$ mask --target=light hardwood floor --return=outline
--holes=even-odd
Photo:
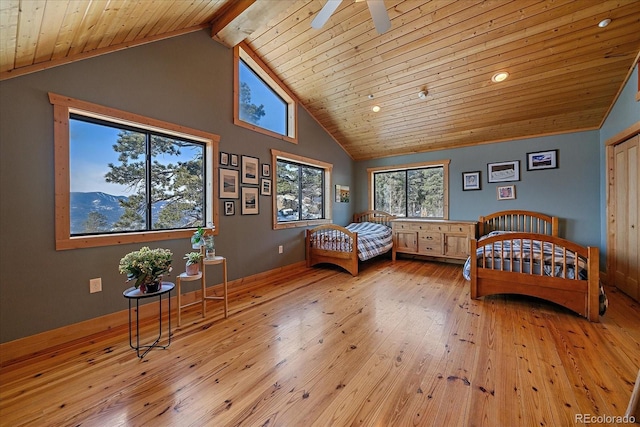
[[[148,425],[161,426],[341,426],[354,425],[377,426],[575,426],[577,414],[623,416],[640,366],[640,310],[637,302],[607,287],[611,305],[600,323],[591,323],[560,307],[524,297],[490,297],[473,302],[458,265],[400,259],[394,265],[387,258],[363,263],[358,278],[335,268],[303,268],[231,290],[230,317],[224,320],[220,303],[210,302],[206,320],[201,318],[196,307],[184,314],[182,328],[174,328],[173,342],[167,350],[153,350],[141,361],[129,347],[126,327],[62,347],[38,357],[9,364],[0,370],[0,425],[7,426],[81,425],[86,426]]]

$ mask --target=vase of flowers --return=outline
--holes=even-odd
[[[161,248],[151,249],[148,247],[144,247],[139,250],[132,252],[126,255],[120,260],[119,267],[119,273],[127,275],[127,282],[135,279],[134,287],[139,289],[144,293],[156,292],[160,289],[162,276],[171,272],[172,253],[170,250]]]

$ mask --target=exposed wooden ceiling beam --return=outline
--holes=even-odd
[[[291,6],[292,2],[284,1],[248,0],[239,0],[230,3],[225,11],[223,11],[220,17],[211,23],[212,29],[211,34],[213,39],[221,43],[230,48],[235,46],[249,36],[255,31],[266,24],[273,18],[284,12]]]

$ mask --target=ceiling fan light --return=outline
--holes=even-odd
[[[500,71],[502,72],[498,72],[492,76],[491,80],[496,83],[501,82],[507,79],[509,75],[509,73],[505,71]]]
[[[376,113],[380,111],[381,109],[381,107],[377,105],[375,105],[372,107],[372,111]]]

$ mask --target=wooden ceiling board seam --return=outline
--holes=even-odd
[[[334,42],[332,38],[322,44],[322,50],[315,50],[302,49],[310,54],[302,54],[298,60],[296,66],[291,68],[281,67],[281,73],[291,84],[295,84],[299,79],[311,76],[322,76],[322,78],[337,77],[337,66],[340,65],[340,69],[348,69],[355,64],[360,64],[359,70],[368,68],[360,63],[372,57],[377,57],[387,49],[397,49],[403,39],[395,36],[403,29],[397,31],[392,30],[380,36],[370,31],[354,37],[351,33],[336,36],[338,44]],[[464,11],[476,3],[461,2],[460,5],[469,6],[463,8]],[[330,55],[320,55],[320,52],[330,52]],[[410,32],[414,35],[418,30]]]
[[[113,21],[95,48],[97,49],[101,49],[121,43],[137,20],[139,15],[141,2],[133,0],[124,0],[120,6],[118,11],[114,17]]]
[[[143,37],[139,36],[139,35],[156,12],[154,6],[156,0],[150,0],[152,1],[139,2],[134,14],[134,21],[130,24],[129,24],[127,29],[123,31],[114,40],[114,44],[118,39],[122,43],[131,42]]]
[[[0,73],[12,69],[15,65],[17,42],[19,7],[19,0],[9,0],[5,2],[0,2],[0,34],[7,36],[0,37]]]
[[[99,21],[105,9],[109,5],[109,0],[91,0],[87,5],[81,23],[76,29],[73,40],[68,55],[72,56],[80,53],[84,53],[86,44],[94,37],[99,36],[94,33],[95,27]]]
[[[198,9],[202,8],[207,0],[191,0],[188,2],[182,2],[183,7],[179,13],[174,14],[173,18],[166,21],[160,28],[157,32],[157,34],[174,31],[181,28],[185,26],[184,22],[189,20],[193,14],[195,14]]]
[[[371,53],[370,57],[381,57],[386,64],[388,59],[392,59],[398,63],[404,63],[408,59],[421,52],[433,54],[437,50],[447,51],[454,42],[460,38],[459,33],[461,29],[459,23],[452,25],[445,17],[432,22],[429,27],[439,27],[438,31],[430,33],[428,43],[423,36],[415,39],[421,49],[414,48],[407,52],[401,53],[398,44],[403,40],[394,40],[390,42],[383,38],[372,38],[358,44],[359,50],[355,55],[351,52],[332,52],[333,56],[317,65],[312,60],[301,65],[295,74],[283,73],[291,84],[295,84],[297,79],[311,75],[320,76],[324,78],[337,77],[346,77],[356,72],[368,69],[371,65],[368,61],[367,55]],[[465,22],[475,22],[473,18],[477,18],[477,11],[470,7],[460,13]],[[481,41],[476,41],[477,49],[481,50],[485,48]],[[404,37],[414,36],[421,31],[417,30]],[[391,57],[387,57],[387,52],[399,52]],[[358,66],[351,66],[345,59],[349,59]],[[439,42],[439,48],[434,49],[433,43]]]
[[[151,13],[141,29],[138,32],[132,40],[133,41],[155,36],[155,32],[158,26],[167,19],[165,15],[172,5],[172,2],[159,0],[154,0],[151,9]]]
[[[35,2],[22,2],[20,6],[18,17],[17,35],[16,40],[17,40],[15,60],[15,67],[19,67],[32,64],[34,60],[39,31],[41,28],[45,8],[43,3]]]
[[[67,4],[64,18],[60,25],[54,48],[52,54],[51,60],[59,60],[66,57],[69,53],[76,33],[76,26],[80,25],[82,19],[86,8],[86,0],[70,0]]]
[[[156,23],[150,30],[148,34],[157,35],[172,31],[170,29],[186,15],[191,8],[195,6],[195,1],[200,2],[203,0],[191,0],[187,2],[173,2],[172,7],[166,9],[159,20]]]
[[[422,63],[428,63],[431,67],[446,64],[449,60],[451,54],[448,55],[449,47],[454,41],[447,38],[438,43],[438,48],[434,51],[434,45],[430,43],[424,48],[428,55],[414,57],[407,55],[400,57],[396,57],[394,61],[397,65],[393,65],[393,69],[400,69],[418,66]],[[454,56],[461,57],[467,57],[472,54],[489,51],[484,41],[479,39],[475,44],[462,51],[456,51]],[[369,73],[379,71],[383,73],[389,73],[389,67],[383,69],[384,65],[364,66],[352,67],[350,74],[352,74],[359,70]],[[334,72],[329,74],[320,72],[320,70],[315,70],[314,74],[315,78],[334,79],[339,76]],[[290,85],[295,86],[297,82],[287,76],[286,80]],[[519,38],[513,41],[517,43],[521,39],[525,39],[531,35],[523,34]],[[313,90],[313,86],[306,81],[307,90]],[[348,74],[343,74],[338,77],[345,78]],[[440,56],[438,52],[443,53]],[[418,51],[413,53],[419,54]]]
[[[278,39],[275,45],[276,47],[287,42],[301,33],[309,30],[310,24],[309,17],[314,16],[321,9],[324,2],[317,0],[310,1],[308,0],[296,0],[289,9],[289,13],[280,17],[277,23],[266,24],[246,37],[245,42],[251,45],[257,40],[260,40],[260,48],[264,50],[266,45]],[[299,32],[298,29],[304,29]]]
[[[339,51],[335,48],[343,44],[347,44],[361,37],[368,39],[379,39],[380,37],[372,28],[370,11],[363,5],[358,5],[357,7],[341,8],[333,14],[336,24],[330,25],[331,20],[321,29],[315,29],[311,28],[310,22],[313,15],[304,20],[297,23],[297,27],[303,29],[291,38],[287,33],[265,44],[259,38],[253,41],[259,46],[261,54],[270,61],[286,62],[286,58],[295,59],[296,55],[286,54],[291,50],[298,50],[303,62],[312,58],[322,57],[327,51]],[[356,22],[350,31],[345,31],[342,22]],[[337,35],[333,36],[335,30],[337,30]],[[289,49],[282,49],[285,45]],[[360,32],[354,34],[355,30]]]
[[[35,54],[33,63],[38,63],[50,60],[53,54],[60,30],[67,8],[68,2],[58,1],[60,2],[46,2],[44,8],[44,14],[37,42]]]
[[[615,76],[615,71],[610,75],[603,72],[598,75],[592,72],[593,67],[601,64],[592,64],[580,68],[584,73],[571,73],[566,69],[553,71],[549,76],[533,73],[530,77],[524,76],[520,78],[513,76],[514,80],[506,82],[500,86],[487,84],[483,87],[472,88],[468,86],[462,86],[456,82],[439,86],[431,86],[427,105],[437,106],[443,103],[447,105],[459,98],[466,100],[484,98],[495,94],[499,94],[518,96],[524,85],[535,83],[538,92],[543,92],[545,86],[543,78],[550,77],[564,86],[560,91],[564,92],[573,84],[584,84],[577,81],[576,76],[583,76],[588,79],[590,74],[595,74],[593,80],[604,76],[608,78]],[[331,109],[335,114],[342,110],[353,111],[354,107],[371,105],[375,102],[389,106],[394,106],[394,102],[401,102],[392,100],[385,96],[378,96],[371,101],[361,97],[354,102],[348,102],[347,98],[335,101],[340,105]],[[605,64],[613,66],[625,64],[624,59],[613,62],[608,60]],[[551,88],[550,94],[559,89]],[[417,87],[414,94],[417,103]],[[316,107],[316,104],[307,104],[311,107]]]
[[[118,21],[118,17],[124,17],[120,13],[125,6],[128,0],[109,0],[109,1],[104,10],[101,14],[95,25],[92,29],[93,36],[88,39],[84,46],[83,51],[90,51],[102,47],[111,45],[111,41],[117,28]]]
[[[414,81],[429,81],[428,76],[421,76],[409,75],[406,80],[399,81],[395,80],[391,83],[385,84],[390,87],[390,92],[386,92],[386,87],[375,87],[376,100],[385,98],[388,93],[392,95],[396,91],[402,88],[401,83],[409,88],[413,87],[416,95],[419,87]],[[466,91],[469,85],[465,82],[475,81],[472,77],[474,73],[466,73],[458,74],[462,83],[453,82],[449,83],[444,80],[433,80],[426,85],[433,96],[446,89],[443,85],[462,85],[462,90]],[[540,73],[549,68],[556,69],[560,69],[555,64],[563,64],[560,62],[552,62],[542,67],[532,67],[528,69],[524,68],[521,72],[523,76],[529,75],[532,81],[538,81],[546,76]],[[338,96],[328,93],[323,100],[330,103],[332,99],[339,98],[342,104],[350,104],[352,99],[356,102],[364,102],[363,97],[357,95],[345,94]],[[522,78],[506,81],[502,87],[512,85],[514,81],[522,84],[527,82]],[[490,85],[489,78],[489,74],[485,73],[484,75],[478,78],[478,82],[486,81],[486,85]],[[611,59],[602,59],[593,64],[599,66],[602,64],[612,64]],[[554,77],[560,73],[565,74],[570,71],[566,67],[559,71],[555,71],[550,77]],[[516,76],[520,72],[518,68],[513,67],[510,71]],[[585,58],[581,63],[586,61],[590,62],[594,60],[581,56],[581,58]],[[630,42],[626,47],[633,47],[634,42]],[[498,86],[491,84],[492,89]],[[311,107],[314,104],[307,102]],[[586,67],[580,67],[581,70]]]

